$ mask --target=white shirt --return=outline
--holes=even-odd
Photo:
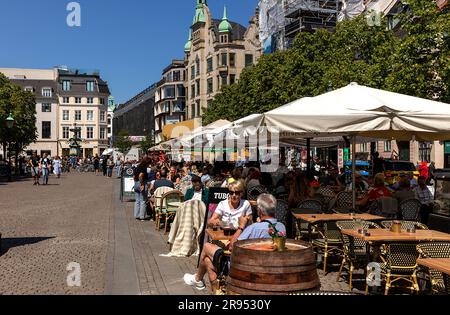
[[[215,213],[220,215],[223,227],[227,225],[236,229],[239,227],[239,218],[243,216],[248,216],[252,215],[252,209],[250,203],[246,200],[241,200],[241,201],[237,209],[230,209],[228,200],[223,200],[225,201],[220,202],[215,211]]]
[[[202,190],[199,192],[194,192],[194,194],[192,200],[195,200],[202,201]]]

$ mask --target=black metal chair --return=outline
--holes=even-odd
[[[410,221],[420,221],[420,214],[421,206],[422,206],[419,200],[415,199],[409,199],[400,203],[399,208],[399,210],[401,214],[403,220]]]
[[[401,221],[401,227],[403,230],[412,229],[413,227],[417,229],[426,230],[428,230],[428,227],[425,225],[419,222],[409,221]],[[382,221],[381,224],[384,228],[389,229],[390,229],[394,221]]]
[[[432,243],[425,243],[417,245],[417,250],[419,253],[421,258],[450,258],[450,243],[430,242]],[[450,288],[450,283],[444,284],[444,277],[442,273],[433,269],[425,268],[428,269],[431,285],[432,292],[438,294],[450,294],[445,288]]]
[[[369,209],[368,212],[371,214],[380,216],[384,217],[388,219],[397,219],[398,215],[398,203],[397,199],[390,197],[385,197],[372,201],[373,202],[369,205]]]
[[[257,200],[258,196],[264,193],[267,193],[267,191],[266,187],[262,185],[257,185],[259,186],[255,186],[247,190],[247,199],[252,201]]]
[[[335,222],[330,221],[323,224],[323,230],[318,229],[319,238],[312,240],[313,250],[318,254],[323,255],[323,271],[326,275],[327,266],[327,262],[328,256],[332,255],[336,255],[340,256],[342,253],[342,247],[343,243],[340,235],[341,235],[340,231]]]
[[[276,210],[275,217],[278,221],[282,223],[286,226],[287,224],[287,217],[289,213],[289,206],[288,202],[284,200],[278,199],[277,201],[277,205]]]
[[[303,239],[306,235],[309,235],[309,223],[305,221],[299,219],[295,219],[296,237],[297,240]],[[292,212],[294,214],[321,214],[323,213],[321,209],[312,207],[313,208],[303,208],[293,209]],[[318,232],[317,231],[317,226],[313,226],[311,231],[311,235],[313,236],[317,236]]]

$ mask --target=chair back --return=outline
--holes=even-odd
[[[398,203],[397,199],[390,197],[383,197],[373,201],[369,206],[369,213],[391,219],[397,219],[398,215]]]
[[[283,223],[286,227],[287,223],[287,219],[289,207],[288,202],[284,200],[278,199],[277,202],[276,212],[275,217],[278,221]]]
[[[175,211],[179,208],[177,207],[170,208],[169,204],[175,203],[179,203],[181,205],[184,201],[184,194],[179,190],[171,190],[164,194],[161,198],[161,204],[166,206],[165,210],[170,211]]]
[[[173,190],[172,188],[168,187],[161,187],[157,189],[156,189],[154,193],[155,203],[155,208],[158,210],[160,210],[167,207],[167,203],[162,203],[163,200],[162,199],[163,195]]]
[[[298,203],[300,204],[296,207],[299,209],[310,210],[322,211],[323,207],[321,202],[318,200],[312,199],[308,199]]]
[[[450,258],[450,243],[430,242],[432,243],[425,243],[417,245],[417,250],[421,258]],[[431,280],[433,284],[443,283],[444,279],[442,273],[434,269],[429,269]]]
[[[428,230],[428,227],[425,225],[419,222],[409,221],[401,221],[401,229],[403,230],[412,229],[414,226],[416,229],[427,230]],[[394,221],[382,221],[381,223],[384,228],[389,229],[391,228]]]
[[[421,204],[419,200],[417,199],[409,199],[400,203],[399,209],[403,220],[412,221],[419,221],[420,217]]]
[[[339,193],[338,193],[336,197],[336,202],[335,204],[336,208],[341,209],[352,209],[353,207],[353,193],[348,191],[343,191]]]
[[[394,243],[390,244],[386,244],[386,262],[387,266],[390,270],[397,271],[412,271],[417,268],[417,259],[419,258],[419,254],[416,248],[416,244],[398,243]]]
[[[264,193],[267,193],[267,190],[265,186],[261,185],[258,185],[251,188],[247,191],[247,199],[252,201],[257,200],[258,196]]]
[[[367,243],[361,239],[352,237],[341,233],[341,237],[343,244],[344,252],[351,258],[355,258],[356,254],[354,249],[365,250]],[[362,221],[361,222],[361,226],[358,226],[359,223],[356,221],[337,221],[336,224],[340,231],[343,230],[354,230],[358,228],[363,228]]]

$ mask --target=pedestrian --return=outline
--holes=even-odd
[[[38,157],[36,152],[33,152],[33,154],[29,161],[29,167],[30,165],[32,175],[34,180],[34,184],[32,185],[40,185],[39,182],[39,157]]]
[[[61,176],[61,172],[62,166],[61,160],[59,156],[56,156],[52,163],[53,167],[53,173],[57,176],[58,180]]]
[[[50,160],[47,155],[47,153],[44,153],[43,157],[40,162],[40,166],[42,174],[43,182],[44,185],[48,185],[49,173],[50,166],[51,164]]]
[[[134,216],[136,220],[144,221],[146,213],[148,194],[148,177],[147,168],[151,163],[151,158],[145,157],[137,167],[134,172],[134,180],[135,184],[134,185],[135,199]]]
[[[117,157],[116,166],[116,170],[117,178],[121,178],[122,176],[122,159],[119,157]]]
[[[434,174],[436,169],[434,160],[433,160],[428,168],[428,176],[427,185],[430,186],[432,185],[431,181],[435,179],[435,175]]]
[[[94,167],[95,175],[98,176],[100,166],[100,162],[98,154],[96,154],[94,158],[93,164],[94,162]]]
[[[111,157],[107,159],[107,168],[108,166],[107,172],[107,176],[110,178],[112,178],[112,173],[114,168],[114,164],[113,157]]]
[[[103,157],[102,164],[103,176],[107,176],[107,157]]]

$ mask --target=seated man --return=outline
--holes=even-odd
[[[424,176],[420,176],[418,181],[418,185],[414,190],[417,199],[421,202],[422,206],[420,212],[421,218],[421,222],[427,225],[428,223],[428,219],[431,212],[433,211],[434,205],[433,200],[434,202],[434,197],[429,189],[426,184],[426,182],[427,178]]]
[[[251,239],[271,238],[269,231],[269,225],[273,224],[279,232],[287,233],[285,226],[274,218],[277,205],[277,201],[273,195],[263,194],[258,197],[257,203],[258,209],[259,222],[246,227],[249,221],[248,217],[244,216],[240,217],[238,230],[231,241],[229,248],[231,250],[236,241]],[[223,249],[213,244],[207,243],[204,247],[200,259],[200,266],[198,272],[195,274],[185,274],[184,279],[185,283],[194,287],[199,290],[204,290],[206,287],[203,281],[205,274],[208,273],[213,292],[217,278],[217,267],[220,263],[220,259],[223,253]]]
[[[200,177],[196,175],[192,175],[192,179],[191,180],[192,184],[192,188],[188,189],[185,195],[185,201],[194,200],[199,200],[204,202],[207,207],[208,207],[209,193],[209,189],[203,187],[203,184]]]

